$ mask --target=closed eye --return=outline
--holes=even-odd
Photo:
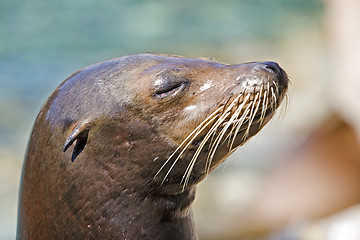
[[[178,92],[182,90],[183,87],[184,89],[185,83],[183,82],[177,82],[179,83],[167,84],[162,88],[156,91],[154,95],[162,98],[167,96],[174,95]]]
[[[178,82],[167,82],[157,89],[153,95],[154,97],[161,98],[171,97],[176,95],[187,89],[187,86],[188,88],[190,82],[188,81],[180,81]]]

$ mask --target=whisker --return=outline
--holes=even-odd
[[[255,105],[259,95],[259,93],[257,93],[253,102],[252,101],[252,106],[251,110],[250,117],[247,129],[244,135],[244,139],[248,136],[250,131],[251,125],[252,122],[255,116],[257,110],[258,104],[255,111],[254,110]]]
[[[276,92],[279,97],[279,86],[277,82],[276,81],[272,81],[275,87]]]
[[[243,109],[243,108],[249,99],[251,95],[252,94],[247,94],[247,96],[245,98],[242,102],[237,109],[234,114],[236,114],[235,117],[236,118],[237,118]],[[229,144],[230,142],[230,137],[234,130],[235,130],[236,126],[236,124],[233,124],[233,126],[231,130],[227,136],[224,141],[227,141],[225,140],[229,139]],[[238,118],[237,120],[239,120]],[[241,117],[240,118],[241,120]]]
[[[222,139],[227,130],[234,122],[235,117],[237,117],[238,113],[237,115],[233,114],[230,119],[227,123],[223,128],[219,134],[216,138],[216,139],[210,150],[207,160],[207,174],[209,173],[212,161],[213,158],[218,147],[219,146]],[[248,94],[245,102],[244,100],[242,105],[246,103],[247,100],[250,96],[250,94]],[[233,103],[239,99],[237,98],[231,103]],[[257,94],[255,98],[258,97],[258,94]],[[232,109],[230,108],[229,108],[230,110]]]
[[[260,96],[258,100],[257,103],[258,101],[256,108],[254,112],[254,118],[258,113],[259,107],[261,103],[261,99]]]
[[[231,113],[230,111],[234,105],[234,104],[240,97],[241,96],[237,96],[226,109],[222,113],[214,124],[205,136],[198,148],[184,173],[181,183],[184,182],[183,188],[187,185],[190,175],[195,164],[197,158],[200,152],[203,148],[210,136],[214,136],[214,134],[216,130],[223,122],[229,115]]]
[[[263,124],[264,118],[265,120],[265,116],[267,109],[267,103],[268,93],[265,89],[264,94],[262,108],[262,110],[260,120],[260,126],[264,125]]]
[[[219,135],[218,135],[215,140],[211,145],[209,150],[209,154],[206,161],[205,168],[206,169],[210,168],[211,163],[211,159],[210,161],[209,158],[210,154],[214,151],[214,146],[216,146],[218,138]],[[230,115],[230,112],[226,112],[228,113],[221,119],[218,119],[222,121],[217,122],[219,123],[215,125],[216,129],[221,125],[228,115]],[[221,134],[222,130],[221,132],[218,134]]]
[[[274,97],[274,101],[272,102],[271,106],[275,105],[274,106],[274,108],[272,107],[273,109],[274,111],[276,109],[277,103],[277,99],[273,89],[273,87],[271,87],[272,97],[273,99]]]
[[[230,114],[228,111],[228,113],[220,117],[210,129],[206,135],[205,136],[201,143],[198,147],[187,168],[185,171],[185,172],[181,181],[181,183],[184,183],[184,187],[187,185],[190,175],[195,164],[196,160],[204,146],[210,137],[211,136],[216,132],[216,130],[221,124],[223,120],[221,120],[222,118],[224,119]]]
[[[233,116],[234,121],[236,121],[236,120],[240,114],[244,105],[245,105],[246,100],[247,102],[248,97],[242,100],[240,105],[239,106],[240,97],[239,100],[237,103],[237,105],[238,105],[236,110],[235,111],[232,116]],[[229,133],[226,137],[223,142],[224,142],[228,139],[229,139],[228,146],[230,143],[230,138],[229,138],[232,133],[233,132],[235,128],[235,124],[232,124],[232,127]],[[241,96],[242,98],[242,93]]]
[[[178,156],[179,159],[181,155],[198,135],[200,130],[200,133],[203,129],[204,130],[207,125],[210,124],[210,120],[213,121],[217,116],[218,112],[222,110],[223,106],[220,106],[196,127],[175,150],[168,158],[162,166],[155,175],[154,178],[157,177],[162,170],[176,153],[184,146],[186,142],[188,142],[184,149],[181,152]],[[173,165],[172,165],[167,174],[162,182],[162,185],[171,170],[177,161],[174,161]],[[189,142],[188,140],[191,138],[191,139]],[[204,126],[205,123],[205,128]]]
[[[182,150],[178,155],[176,159],[173,162],[163,179],[161,183],[162,184],[163,184],[173,168],[183,154],[186,150],[188,147],[192,142],[198,135],[195,135]],[[203,129],[205,129],[207,125],[203,127],[205,128]],[[208,123],[210,124],[210,120]],[[170,160],[170,159],[171,158],[167,159]]]
[[[236,124],[237,125],[236,130],[232,139],[231,146],[230,144],[230,149],[232,149],[232,147],[235,141],[237,135],[240,130],[241,126],[243,125],[244,121],[245,120],[247,116],[250,111],[250,105],[249,105],[246,110],[245,110],[243,115],[241,116],[239,120]]]

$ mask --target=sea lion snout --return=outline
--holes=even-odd
[[[276,62],[272,62],[252,62],[233,66],[237,68],[236,75],[232,78],[237,79],[235,83],[236,87],[233,89],[235,94],[240,93],[251,94],[256,95],[257,92],[262,92],[266,90],[271,92],[271,87],[277,91],[278,97],[282,98],[287,89],[289,80],[287,74]]]
[[[279,67],[278,63],[270,61],[265,61],[267,62],[263,62],[259,64],[263,64],[265,68],[272,70],[274,73],[278,73],[279,71],[280,69],[281,71],[280,65]]]
[[[273,72],[280,83],[280,85],[286,85],[287,87],[288,82],[288,78],[286,72],[280,67],[278,63],[270,61],[269,61],[261,63],[263,64],[265,69],[271,72]]]

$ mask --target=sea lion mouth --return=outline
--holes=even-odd
[[[171,165],[164,177],[162,183],[166,180],[175,165],[187,151],[194,153],[187,167],[181,180],[184,189],[188,183],[196,162],[201,152],[206,150],[208,153],[204,169],[206,175],[210,172],[215,154],[220,146],[227,142],[228,151],[231,152],[244,143],[252,136],[258,132],[272,117],[284,97],[283,90],[279,88],[279,84],[275,81],[266,81],[268,82],[258,84],[252,87],[235,86],[224,100],[220,102],[213,112],[200,123],[196,127],[182,142],[172,154],[171,154],[155,176],[156,177],[166,165],[172,161]],[[286,79],[278,79],[278,81],[289,81],[285,75]]]

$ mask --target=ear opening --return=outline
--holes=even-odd
[[[71,159],[72,163],[74,161],[78,155],[82,152],[87,142],[90,124],[88,120],[86,120],[78,123],[65,142],[64,146],[63,147],[63,152],[65,152],[75,141],[75,144]]]

